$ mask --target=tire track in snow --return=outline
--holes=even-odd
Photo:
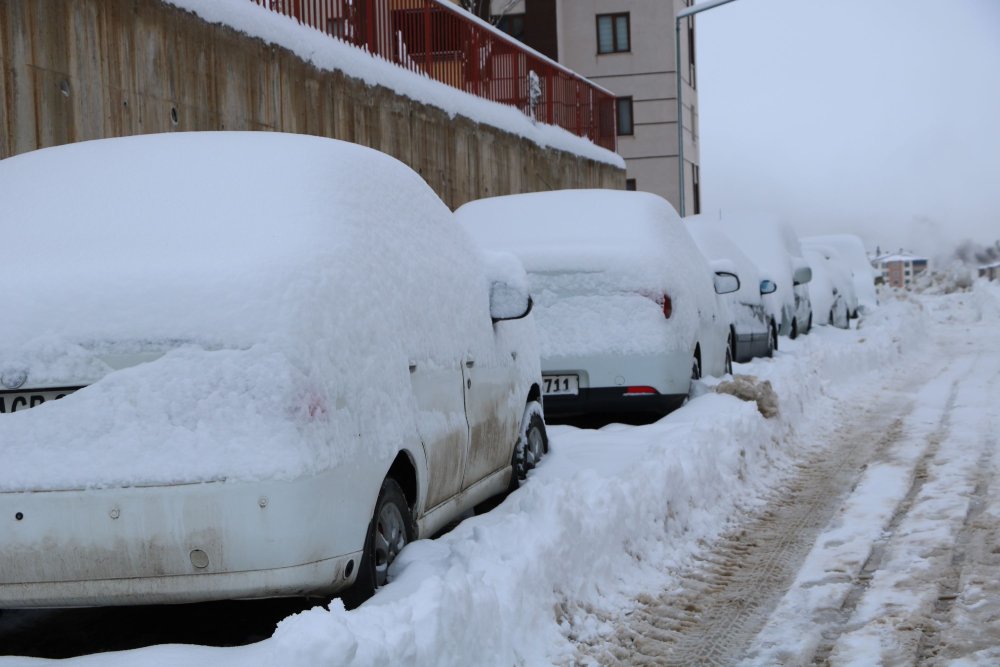
[[[903,420],[900,415],[910,412],[914,401],[897,394],[878,394],[888,399],[882,404],[872,404],[868,397],[837,407],[840,426],[829,439],[830,443],[800,466],[798,475],[787,482],[762,514],[750,520],[740,531],[728,536],[712,547],[683,579],[680,592],[673,590],[640,599],[638,608],[621,621],[619,630],[605,645],[590,647],[582,652],[603,665],[727,665],[738,661],[792,581],[815,539],[840,506],[839,500],[850,492],[860,470],[872,455],[887,449],[902,436]]]
[[[960,381],[954,380],[951,385],[944,411],[935,430],[928,439],[928,444],[915,467],[912,482],[906,494],[897,507],[883,533],[883,537],[873,545],[869,556],[853,579],[851,587],[844,599],[834,623],[824,630],[822,640],[817,648],[812,661],[815,665],[828,665],[832,651],[843,634],[850,630],[849,622],[868,588],[875,574],[880,568],[887,549],[900,525],[908,515],[914,504],[928,477],[928,468],[950,430],[952,413]]]

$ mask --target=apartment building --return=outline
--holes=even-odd
[[[928,269],[928,262],[926,258],[901,252],[896,254],[881,255],[875,258],[874,265],[882,284],[886,284],[901,289],[909,289],[917,275]]]
[[[675,62],[675,13],[693,4],[691,0],[468,0],[455,0],[492,19],[500,29],[617,95],[617,115],[618,151],[626,161],[627,188],[658,193],[677,207],[679,203],[676,81]],[[681,60],[685,169],[685,198],[688,215],[701,212],[694,18],[687,18],[681,29]]]

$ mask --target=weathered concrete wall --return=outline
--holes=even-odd
[[[273,130],[327,136],[367,145],[395,156],[419,172],[451,207],[484,196],[571,187],[624,188],[624,170],[567,153],[538,147],[535,143],[462,117],[451,119],[443,111],[406,99],[385,88],[373,87],[339,73],[319,70],[287,50],[201,19],[157,0],[0,0],[0,158],[47,146],[103,137],[186,130]]]

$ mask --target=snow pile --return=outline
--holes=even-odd
[[[527,139],[544,148],[551,147],[624,169],[624,161],[620,156],[560,127],[537,123],[516,108],[493,102],[457,89],[420,74],[412,72],[280,14],[273,12],[247,0],[165,0],[171,4],[194,13],[209,23],[220,23],[288,49],[320,69],[343,72],[372,86],[383,86],[415,101],[441,109],[453,117],[460,115]]]
[[[301,135],[226,132],[155,135],[80,143],[0,160],[0,199],[6,203],[1,232],[9,252],[0,370],[28,370],[28,387],[91,385],[66,398],[27,411],[0,416],[0,450],[5,461],[0,490],[298,476],[322,470],[365,448],[378,458],[414,431],[408,360],[451,365],[456,354],[494,355],[486,278],[472,242],[458,229],[450,212],[418,175],[391,157],[357,145]],[[154,361],[111,373],[114,360],[146,352]]]
[[[528,271],[544,359],[599,353],[650,354],[682,348],[687,352],[699,321],[698,309],[715,309],[715,296],[709,267],[675,212],[665,200],[649,193],[603,190],[567,190],[490,198],[467,203],[455,211],[459,221],[483,247],[517,254]],[[673,313],[669,320],[663,316],[664,294],[671,298]]]
[[[639,594],[671,588],[704,545],[729,529],[734,514],[760,506],[784,476],[793,472],[817,429],[828,428],[838,397],[857,390],[906,354],[921,354],[923,312],[912,300],[894,300],[868,318],[864,331],[824,329],[784,345],[774,359],[759,359],[738,369],[771,383],[781,402],[780,415],[766,420],[752,403],[709,392],[655,424],[639,427],[613,425],[594,431],[560,427],[550,429],[552,451],[524,484],[492,513],[468,519],[444,537],[408,546],[394,567],[394,581],[359,609],[347,613],[338,602],[285,619],[270,640],[238,649],[168,646],[100,656],[101,665],[316,665],[454,665],[569,664],[581,662],[577,648],[615,631],[611,619],[630,610]]]
[[[758,411],[766,418],[776,417],[779,412],[779,403],[777,395],[769,381],[759,382],[756,377],[747,375],[735,374],[732,379],[721,382],[714,387],[716,393],[732,395],[741,400],[754,402],[757,406]]]

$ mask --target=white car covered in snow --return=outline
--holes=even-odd
[[[510,256],[486,262],[451,213],[417,174],[393,158],[358,145],[295,134],[225,132],[164,134],[89,142],[42,150],[0,161],[0,227],[6,251],[3,335],[0,339],[0,512],[5,526],[0,544],[0,605],[8,607],[126,604],[325,594],[348,588],[356,603],[387,581],[388,566],[406,542],[435,532],[475,505],[506,490],[546,448],[537,343],[524,271]]]
[[[727,306],[724,310],[728,315],[733,361],[746,362],[757,356],[772,356],[778,344],[778,323],[765,307],[763,297],[776,291],[776,286],[773,281],[761,279],[759,270],[752,260],[727,236],[716,222],[702,215],[684,217],[685,224],[702,253],[721,270],[727,268],[738,276],[740,283],[738,291],[720,296]]]
[[[877,307],[878,301],[875,285],[875,272],[869,260],[862,241],[858,236],[850,234],[829,234],[801,238],[803,248],[818,246],[824,248],[827,253],[832,250],[846,267],[852,281],[857,304],[851,314],[852,318],[863,312],[869,312]]]
[[[726,216],[720,223],[728,236],[754,261],[761,273],[762,278],[773,282],[777,288],[774,293],[763,298],[769,314],[779,323],[779,333],[792,338],[808,332],[812,325],[812,310],[809,299],[808,284],[811,279],[811,269],[802,254],[800,242],[791,228],[771,217],[759,215]]]
[[[849,327],[850,316],[856,307],[857,300],[854,296],[853,284],[845,266],[837,262],[833,253],[815,245],[804,249],[805,258],[809,263],[812,270],[812,279],[809,283],[810,298],[815,317],[815,324],[830,325],[845,329]]]
[[[546,416],[563,418],[589,414],[663,414],[679,406],[689,394],[692,379],[705,374],[722,375],[732,368],[727,326],[718,312],[716,292],[735,291],[739,284],[734,275],[715,276],[672,207],[662,198],[648,193],[605,190],[566,190],[489,198],[466,203],[455,212],[461,224],[487,249],[507,251],[519,256],[528,272],[540,340]]]

